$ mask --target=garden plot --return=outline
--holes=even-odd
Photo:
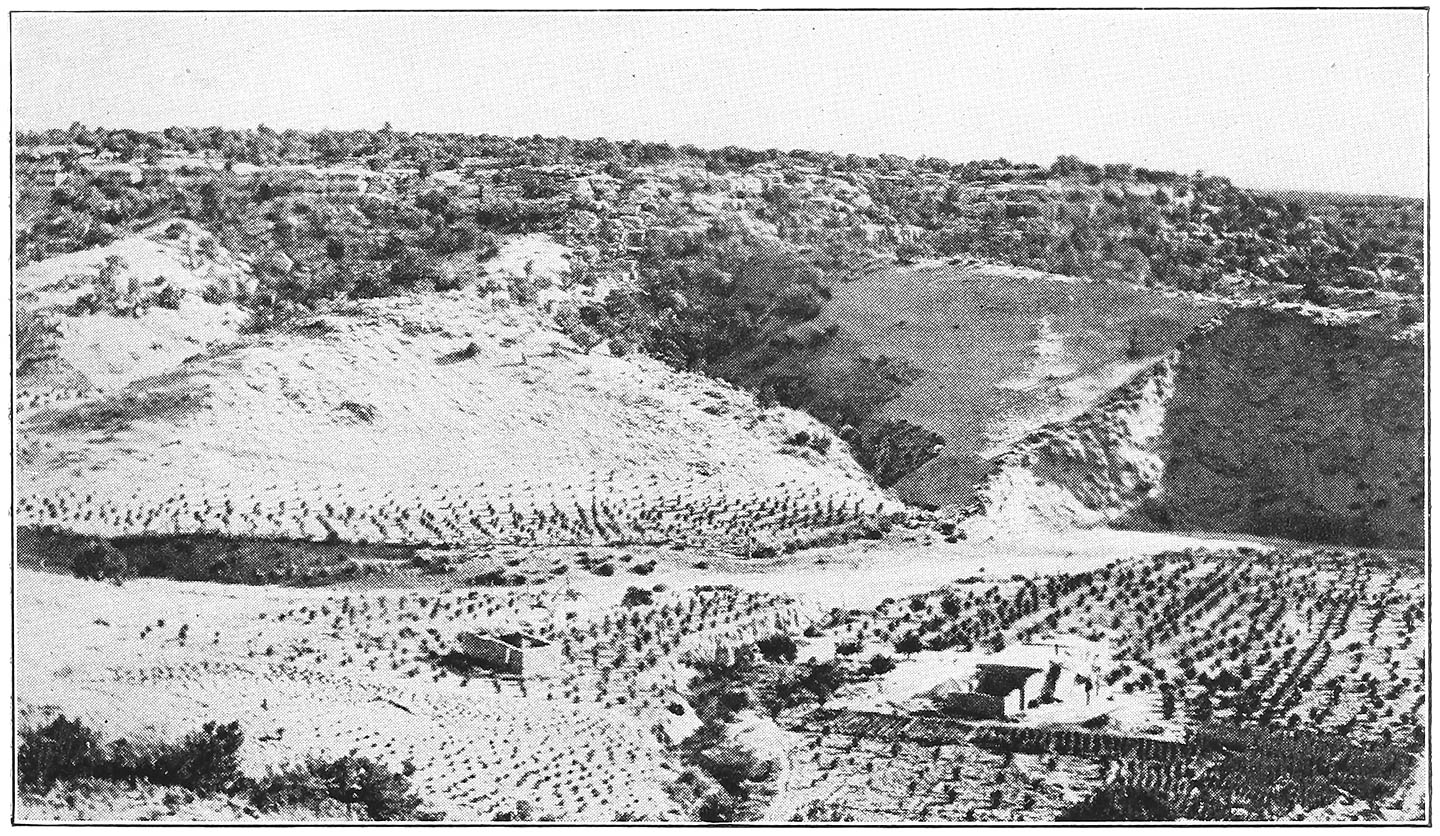
[[[837,442],[825,453],[787,441],[803,428],[811,437],[829,431],[792,410],[759,410],[750,397],[720,383],[670,371],[654,361],[581,355],[527,312],[494,314],[459,299],[426,298],[367,304],[348,314],[319,317],[296,333],[265,336],[130,385],[113,396],[67,408],[39,409],[20,425],[19,522],[96,535],[212,533],[255,538],[427,544],[479,543],[523,545],[669,543],[741,553],[778,548],[808,532],[836,527],[894,507]]]
[[[872,612],[852,611],[829,630],[842,654],[859,655],[905,647],[921,650],[996,653],[1011,643],[1069,635],[1107,644],[1114,652],[1096,687],[1138,710],[1119,712],[1147,723],[1146,702],[1165,720],[1192,724],[1220,721],[1266,728],[1316,728],[1374,744],[1415,745],[1424,731],[1424,657],[1415,637],[1425,626],[1424,585],[1413,556],[1401,553],[1242,548],[1191,549],[1117,560],[1095,569],[1030,578],[1019,575],[997,582],[974,577],[937,591],[885,603]]]
[[[777,633],[798,633],[821,616],[819,610],[782,597],[728,587],[657,592],[647,588],[612,598],[556,586],[519,590],[394,590],[390,592],[336,595],[288,609],[262,613],[236,633],[230,644],[234,655],[286,665],[319,666],[396,683],[424,683],[430,691],[460,696],[487,693],[517,696],[546,704],[598,706],[630,715],[650,729],[659,724],[671,738],[687,733],[692,721],[684,720],[685,689],[692,674],[686,658],[713,655],[717,647],[737,647]],[[512,677],[456,668],[446,657],[458,648],[461,632],[499,633],[520,631],[544,637],[560,650],[560,665],[538,676]]]

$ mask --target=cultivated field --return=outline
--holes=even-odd
[[[132,580],[123,588],[22,569],[17,580],[17,681],[22,723],[38,724],[58,713],[80,718],[110,738],[172,738],[205,719],[241,719],[247,738],[243,768],[257,775],[309,753],[362,755],[405,772],[428,807],[460,820],[489,820],[517,810],[569,820],[689,817],[693,812],[666,789],[687,769],[676,746],[700,726],[690,694],[691,661],[782,633],[802,638],[802,655],[834,656],[860,674],[817,714],[792,713],[765,818],[880,820],[1047,820],[1116,780],[1157,787],[1193,798],[1200,778],[1222,774],[1212,749],[1174,749],[1206,728],[1248,729],[1247,735],[1321,732],[1369,751],[1414,750],[1423,734],[1423,608],[1410,554],[1280,550],[1194,541],[1172,536],[1091,532],[1088,547],[1048,554],[1040,543],[932,544],[950,555],[934,568],[950,582],[893,598],[875,572],[905,559],[904,541],[822,549],[829,560],[696,568],[689,559],[658,551],[569,553],[578,568],[604,559],[622,568],[614,576],[577,570],[512,587],[438,586],[453,577],[387,587],[297,588]],[[1004,644],[1074,635],[1103,645],[1093,715],[1103,719],[1099,732],[1045,722],[1053,706],[1018,724],[959,724],[901,707],[967,658],[979,662]],[[455,665],[460,632],[510,630],[543,635],[560,650],[555,670],[519,678]],[[900,667],[879,677],[862,672],[875,653],[892,657]],[[1350,797],[1321,791],[1306,800],[1318,809]],[[652,562],[642,576],[623,567]],[[513,547],[502,555],[546,554]]]
[[[1369,743],[1412,745],[1423,739],[1425,669],[1422,643],[1414,639],[1424,622],[1423,582],[1411,555],[1378,552],[1284,551],[1244,547],[1226,550],[1194,549],[1115,561],[1095,570],[1031,577],[1021,574],[997,584],[979,579],[884,604],[871,613],[851,617],[833,631],[839,641],[888,649],[911,635],[928,651],[998,649],[1015,642],[1069,634],[1107,643],[1114,649],[1112,667],[1103,672],[1102,699],[1145,694],[1165,720],[1178,716],[1191,725],[1219,720],[1270,726],[1319,728]]]
[[[878,653],[896,658],[896,670],[845,688],[823,711],[793,722],[805,740],[791,751],[768,814],[773,818],[881,820],[1046,820],[1105,786],[1137,787],[1161,794],[1182,818],[1355,818],[1409,820],[1424,815],[1417,789],[1425,780],[1414,758],[1425,746],[1425,685],[1423,581],[1414,554],[1235,547],[1226,549],[1192,548],[1112,561],[1094,570],[1014,577],[998,583],[971,576],[937,591],[885,601],[873,611],[850,610],[824,632],[841,654],[860,662]],[[1093,701],[1032,706],[1013,722],[956,721],[925,707],[924,692],[1021,642],[1066,644],[1079,639],[1107,649],[1095,659]]]

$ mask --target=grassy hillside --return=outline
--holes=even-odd
[[[963,504],[991,458],[1037,426],[1074,417],[1212,316],[1217,305],[1185,295],[1130,285],[1067,280],[1062,277],[1014,268],[938,264],[880,271],[837,287],[816,321],[791,329],[791,339],[744,360],[743,380],[763,392],[780,392],[782,401],[814,411],[821,419],[860,423],[859,429],[889,422],[918,426],[943,438],[944,448],[932,461],[919,449],[919,460],[895,482],[899,496],[909,502],[933,506]],[[839,415],[822,394],[853,385],[856,364],[906,369],[877,403],[859,405],[855,413]]]

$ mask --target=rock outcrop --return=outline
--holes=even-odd
[[[1420,342],[1394,338],[1383,325],[1363,319],[1334,317],[1303,309],[1251,307],[1238,310],[1195,339],[1180,355],[1165,424],[1165,479],[1158,510],[1175,526],[1360,544],[1423,547],[1425,499],[1424,349]]]

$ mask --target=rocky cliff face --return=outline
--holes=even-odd
[[[1033,525],[1086,526],[1111,523],[1193,530],[1242,532],[1299,539],[1422,548],[1425,504],[1424,351],[1418,340],[1398,338],[1379,316],[1336,313],[1296,306],[1239,307],[1194,334],[1175,352],[1152,365],[1079,418],[1037,430],[999,458],[967,511],[972,527]]]
[[[1418,341],[1396,339],[1379,323],[1353,318],[1348,320],[1297,309],[1251,308],[1238,310],[1195,339],[1178,356],[1173,394],[1166,409],[1163,492],[1158,498],[1159,517],[1175,527],[1231,531],[1360,544],[1423,547],[1425,498],[1424,348]]]

